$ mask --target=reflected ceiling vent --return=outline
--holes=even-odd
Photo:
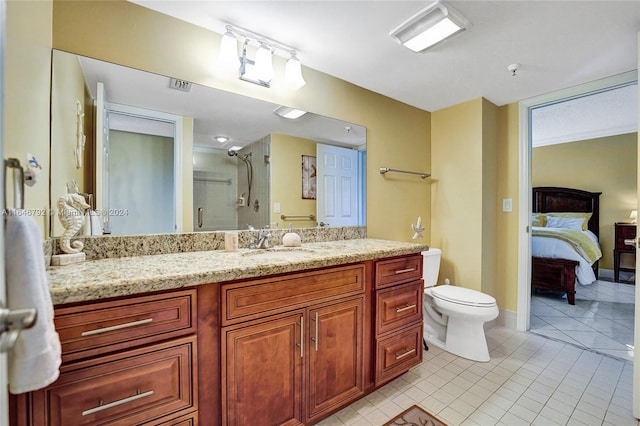
[[[186,92],[189,92],[191,88],[192,84],[193,83],[183,80],[176,79],[171,77],[170,82],[170,87],[174,89]]]

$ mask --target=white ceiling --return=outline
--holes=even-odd
[[[632,70],[637,68],[637,37],[640,30],[640,1],[455,1],[448,1],[472,23],[472,27],[451,39],[422,54],[414,53],[401,46],[388,36],[389,31],[415,12],[428,5],[431,1],[344,1],[326,0],[304,1],[230,1],[134,0],[138,4],[221,33],[226,22],[243,27],[296,48],[302,64],[427,111],[433,111],[483,96],[498,106]],[[520,63],[521,67],[515,76],[506,68],[513,63]]]

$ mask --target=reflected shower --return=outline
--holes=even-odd
[[[253,169],[251,160],[252,152],[244,155],[240,155],[236,150],[229,149],[227,154],[231,157],[236,157],[243,161],[245,164],[247,172],[248,189],[247,206],[250,206],[251,194],[253,174]]]

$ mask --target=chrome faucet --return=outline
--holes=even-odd
[[[260,230],[258,243],[254,243],[256,242],[250,244],[250,248],[255,249],[267,249],[272,247],[272,244],[267,240],[273,236],[269,233],[269,228],[270,227],[266,226]]]

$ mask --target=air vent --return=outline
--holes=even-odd
[[[186,81],[173,78],[171,78],[170,83],[170,87],[174,89],[186,92],[189,92],[193,83]]]

